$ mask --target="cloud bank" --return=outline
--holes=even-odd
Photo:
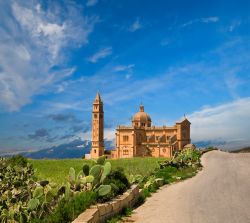
[[[0,1],[0,8],[1,17],[0,26],[0,108],[9,111],[17,111],[23,106],[31,102],[33,97],[46,91],[49,91],[53,85],[70,76],[74,73],[75,67],[67,67],[67,57],[60,53],[64,49],[78,47],[88,43],[89,34],[93,31],[94,26],[98,19],[97,17],[84,16],[81,8],[71,2],[62,6],[58,3],[50,4],[45,10],[36,0],[29,4],[22,1]]]
[[[238,144],[250,144],[250,135],[248,130],[250,125],[250,97],[246,98],[238,99],[229,103],[224,104],[213,107],[204,108],[189,115],[189,118],[192,124],[191,126],[192,140],[195,141],[199,141],[203,140],[208,141],[217,141],[238,142]]]

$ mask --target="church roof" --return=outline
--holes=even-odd
[[[144,111],[144,106],[142,105],[140,105],[140,111],[135,114],[132,119],[133,122],[138,121],[138,122],[142,122],[146,123],[147,122],[151,122],[151,117],[145,112]]]

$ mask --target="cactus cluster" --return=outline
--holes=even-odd
[[[201,166],[200,161],[201,152],[194,148],[187,148],[175,153],[174,157],[170,160],[168,160],[159,163],[161,169],[166,168],[164,167],[170,166],[178,168],[182,168],[190,166],[193,167],[197,167]]]
[[[56,213],[63,216],[68,214],[67,210],[61,210],[59,209],[69,202],[73,202],[75,197],[89,190],[86,194],[92,193],[95,196],[90,199],[98,199],[98,201],[103,201],[108,200],[112,197],[116,196],[123,187],[127,188],[128,185],[121,184],[126,177],[118,171],[111,171],[111,163],[106,161],[105,157],[100,157],[94,165],[90,166],[85,164],[80,172],[77,175],[74,168],[70,168],[69,173],[69,180],[66,184],[62,186],[50,183],[46,180],[38,182],[34,176],[34,171],[32,166],[25,157],[20,157],[8,158],[0,158],[0,222],[3,223],[11,222],[13,223],[18,222],[22,223],[31,222],[37,222],[39,218],[42,222],[46,222],[47,217]]]
[[[141,176],[143,175],[138,174],[136,175],[130,175],[129,179],[131,184],[139,184],[139,186],[145,188],[149,189],[149,191],[153,189],[153,190],[158,188],[164,184],[164,179],[162,178],[157,178],[157,177],[153,175],[146,177]]]
[[[91,167],[85,163],[81,171],[76,175],[75,170],[73,167],[70,168],[69,173],[69,178],[70,188],[73,192],[78,191],[92,191],[92,190],[96,191],[99,196],[104,196],[108,195],[111,191],[112,187],[108,184],[104,184],[105,182],[106,177],[110,174],[111,170],[111,164],[110,162],[106,162],[106,160],[105,156],[103,156],[98,158],[95,164]]]
[[[59,198],[58,192],[55,185],[51,184],[47,181],[36,182],[33,176],[34,171],[30,163],[24,163],[21,165],[16,164],[14,165],[8,161],[11,159],[1,158],[0,159],[0,222],[29,222],[33,218],[38,216],[41,217],[49,213],[51,213],[57,202]]]
[[[155,178],[157,177],[153,175],[149,177],[144,185],[144,188],[146,188],[150,190],[155,189],[153,188],[157,189],[164,184],[164,179],[162,178]]]

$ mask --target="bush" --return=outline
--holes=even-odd
[[[172,182],[175,180],[171,177],[177,172],[177,168],[175,167],[169,166],[163,169],[159,169],[155,174],[156,177],[158,178],[162,178],[164,179],[164,183],[167,184]]]
[[[17,156],[12,156],[12,157],[8,159],[8,164],[12,166],[13,167],[15,166],[26,167],[28,162],[27,158],[26,158],[21,155],[15,155]]]
[[[122,169],[118,169],[113,171],[112,171],[110,175],[107,178],[105,182],[106,183],[111,184],[115,184],[117,188],[115,191],[115,195],[121,194],[127,190],[130,186],[130,184],[123,170]]]
[[[97,198],[98,202],[105,202],[121,194],[127,190],[130,186],[129,182],[125,174],[121,168],[118,168],[118,169],[111,171],[111,172],[107,177],[104,182],[106,184],[111,185],[111,193],[105,196],[99,197]]]
[[[89,191],[85,191],[87,192],[78,192],[72,197],[70,199],[62,198],[58,204],[57,208],[55,210],[51,215],[47,216],[42,219],[37,218],[32,220],[31,222],[34,223],[62,223],[66,223],[71,222],[81,213],[91,205],[95,203],[96,201],[97,196],[95,192]]]

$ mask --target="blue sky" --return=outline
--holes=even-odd
[[[186,114],[192,124],[192,141],[217,141],[234,142],[239,145],[250,144],[250,136],[249,132],[250,118],[250,1],[219,1],[144,1],[126,0],[48,1],[21,1],[0,1],[0,152],[6,152],[41,149],[69,142],[75,139],[91,139],[91,106],[97,91],[100,91],[105,107],[105,139],[114,139],[114,128],[120,124],[129,124],[131,117],[138,109],[140,102],[144,104],[155,125],[172,125]]]

